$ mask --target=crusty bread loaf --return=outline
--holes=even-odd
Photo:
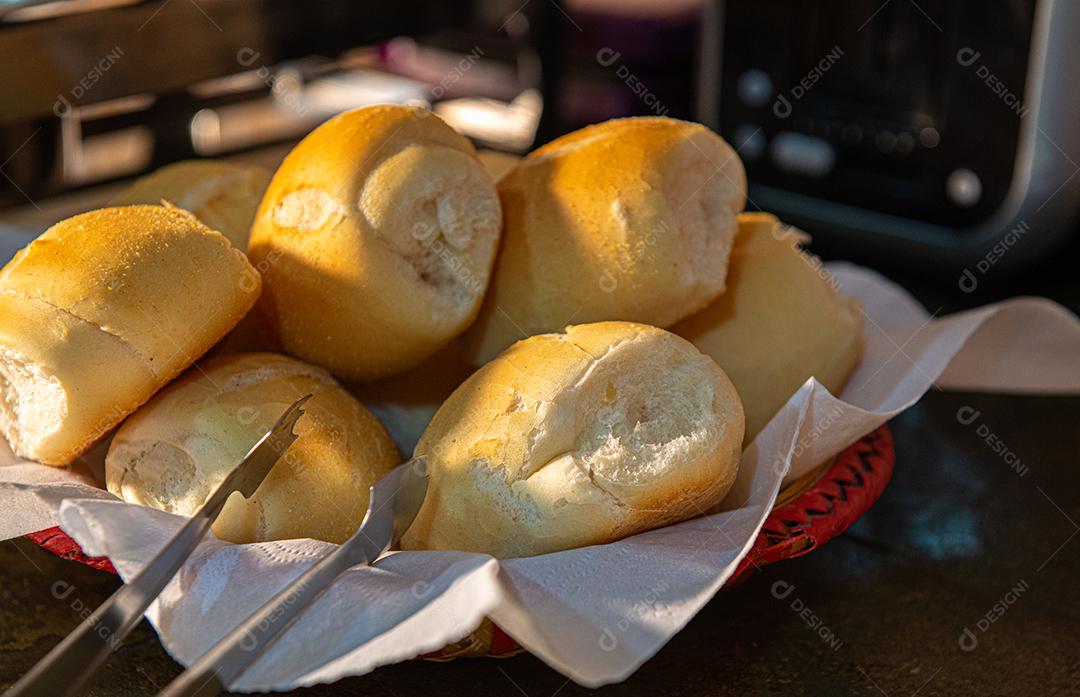
[[[190,160],[170,164],[138,179],[114,198],[110,205],[157,204],[166,201],[193,214],[209,227],[223,233],[237,249],[246,250],[250,228],[259,204],[271,178],[271,173],[264,168],[211,160]]]
[[[238,543],[307,537],[338,543],[352,536],[366,512],[370,486],[399,462],[397,451],[379,422],[321,368],[276,354],[242,354],[209,359],[163,390],[125,422],[114,437],[106,459],[107,489],[125,500],[184,515],[193,514],[256,441],[297,398],[312,394],[295,429],[300,436],[276,465],[249,501],[234,493],[212,528],[218,537]]]
[[[486,288],[502,225],[499,200],[469,141],[425,109],[386,105],[359,109],[335,117],[308,135],[287,157],[275,175],[257,214],[249,249],[252,261],[264,276],[266,287],[261,304],[287,352],[321,365],[348,379],[369,379],[400,372],[418,364],[467,328],[474,318]]]
[[[253,305],[261,288],[260,276],[223,235],[211,230],[186,211],[159,206],[134,206],[96,210],[57,223],[15,256],[0,272],[0,427],[17,454],[49,464],[65,465],[182,371],[227,333]]]
[[[729,269],[728,290],[703,311],[674,326],[671,330],[692,341],[700,350],[714,359],[726,372],[740,393],[747,416],[746,443],[750,442],[811,375],[836,394],[861,358],[863,313],[857,300],[836,293],[831,276],[818,260],[799,249],[800,235],[768,213],[745,213],[739,216],[739,227]]]
[[[718,136],[703,126],[667,118],[644,117],[612,120],[562,137],[531,153],[499,181],[498,187],[505,216],[504,233],[492,285],[476,322],[465,337],[475,366],[487,361],[519,338],[557,330],[570,321],[630,320],[665,327],[702,308],[724,290],[727,261],[735,231],[735,216],[745,205],[745,174],[737,154]]]
[[[271,179],[271,172],[265,168],[214,160],[187,160],[167,165],[137,180],[114,198],[111,205],[158,204],[163,201],[192,213],[209,227],[224,234],[236,248],[246,251],[251,227],[256,212]],[[257,312],[253,311],[247,315],[211,353],[215,354],[277,349]]]
[[[440,408],[415,451],[427,457],[431,479],[425,504],[401,544],[406,549],[454,549],[489,553],[499,557],[525,556],[602,543],[697,515],[718,504],[734,481],[740,455],[744,418],[738,394],[721,369],[684,339],[656,328],[622,321],[567,327],[565,333],[536,336],[519,342],[472,375]]]

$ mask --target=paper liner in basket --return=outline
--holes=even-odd
[[[866,311],[866,356],[838,400],[814,381],[807,382],[746,450],[736,483],[726,502],[728,511],[644,533],[610,544],[521,559],[499,561],[484,555],[449,552],[391,553],[375,566],[350,569],[233,688],[239,691],[278,690],[330,681],[439,649],[470,634],[487,616],[529,651],[580,684],[592,686],[623,680],[662,646],[728,581],[753,543],[784,479],[799,476],[915,402],[937,380],[940,385],[1032,392],[1080,392],[1080,322],[1064,309],[1046,300],[1019,299],[932,321],[908,295],[876,274],[845,264],[831,266],[845,293],[859,297]],[[310,539],[234,546],[211,539],[206,541],[147,613],[167,650],[181,662],[189,663],[330,547]],[[89,554],[107,555],[121,575],[130,579],[181,524],[181,517],[112,500],[77,477],[39,465],[0,467],[1,532],[9,538],[60,524]]]

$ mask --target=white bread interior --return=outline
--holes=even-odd
[[[158,394],[120,426],[105,457],[107,489],[127,501],[187,516],[195,512],[249,449],[293,401],[312,393],[296,426],[299,437],[248,501],[237,493],[229,500],[212,529],[219,538],[239,543],[306,537],[340,543],[353,534],[366,512],[369,487],[399,462],[398,452],[380,423],[322,369],[281,355],[256,352],[207,359]]]
[[[747,416],[746,440],[748,444],[811,375],[836,394],[861,359],[863,314],[859,301],[836,292],[831,276],[818,259],[804,252],[799,245],[802,234],[767,213],[746,213],[739,215],[739,227],[729,269],[728,290],[705,309],[670,328],[713,358],[725,371],[739,391]]]
[[[64,466],[189,365],[230,330],[253,305],[260,291],[259,275],[225,237],[203,225],[189,213],[160,206],[133,206],[97,210],[58,223],[21,251],[0,273],[0,430],[18,455],[50,464]]]
[[[416,448],[416,454],[427,456],[431,475],[428,497],[402,544],[405,549],[458,549],[507,557],[526,556],[605,542],[700,514],[718,503],[733,483],[739,461],[744,419],[737,392],[722,371],[689,343],[664,330],[624,321],[566,327],[565,333],[536,336],[519,342],[472,375],[441,407]]]
[[[661,117],[616,119],[568,134],[532,152],[499,179],[498,188],[504,212],[504,233],[491,287],[476,321],[465,337],[473,365],[482,365],[517,339],[558,330],[568,322],[627,320],[665,327],[704,307],[724,290],[727,262],[736,228],[735,215],[744,208],[746,183],[741,160],[728,144],[704,126]]]

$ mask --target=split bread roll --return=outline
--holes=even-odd
[[[53,465],[66,465],[221,339],[255,303],[261,288],[260,276],[223,235],[210,229],[184,210],[159,206],[133,206],[96,210],[57,223],[15,256],[0,272],[0,428],[17,455]]]
[[[138,179],[112,201],[110,205],[160,204],[163,200],[192,213],[207,226],[224,234],[236,248],[246,250],[251,224],[272,175],[266,168],[209,160],[191,160],[170,164]]]
[[[704,126],[661,117],[639,117],[613,120],[563,136],[531,153],[498,182],[505,218],[503,240],[490,290],[477,321],[465,337],[474,365],[482,365],[519,338],[558,330],[569,321],[629,320],[665,327],[701,309],[724,290],[727,262],[736,228],[735,215],[744,208],[746,183],[742,163],[729,145]]]
[[[475,317],[487,285],[501,229],[501,210],[496,192],[469,141],[425,109],[384,104],[343,113],[311,132],[286,158],[273,179],[255,220],[249,250],[252,261],[264,276],[267,288],[260,303],[286,352],[324,366],[340,376],[352,379],[369,379],[400,372],[418,364],[465,330]]]
[[[309,537],[339,544],[354,533],[366,512],[370,486],[399,462],[398,453],[382,426],[360,403],[337,384],[325,370],[277,354],[238,354],[208,360],[162,391],[125,422],[114,437],[106,459],[106,488],[126,501],[184,515],[194,514],[258,439],[296,399],[312,393],[295,428],[299,436],[249,500],[236,493],[229,499],[212,529],[219,538],[238,543]]]
[[[857,300],[837,293],[830,274],[817,259],[799,248],[800,235],[768,213],[746,213],[739,216],[739,227],[729,269],[728,290],[706,309],[671,328],[714,359],[733,381],[742,399],[747,419],[745,442],[749,443],[811,375],[836,395],[861,358],[863,313]]]
[[[607,322],[567,327],[565,333],[536,336],[517,343],[471,376],[441,407],[416,448],[416,455],[426,455],[431,479],[426,500],[402,543],[403,549],[450,549],[488,553],[501,558],[533,555],[610,541],[701,514],[719,503],[734,481],[740,456],[744,418],[736,389],[715,363],[683,339],[656,327],[624,322]]]

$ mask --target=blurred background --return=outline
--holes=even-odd
[[[812,250],[828,259],[849,259],[874,266],[912,290],[931,309],[954,310],[1022,293],[1044,294],[1080,310],[1073,266],[1079,247],[1076,216],[1080,194],[1080,93],[1069,83],[1080,64],[1080,3],[1058,0],[772,0],[766,3],[675,0],[470,0],[455,3],[406,0],[149,0],[0,0],[0,48],[4,75],[0,117],[0,222],[12,251],[56,220],[97,205],[133,177],[173,161],[198,157],[227,158],[275,166],[294,142],[333,114],[364,104],[398,102],[429,106],[483,148],[519,154],[580,126],[624,115],[663,115],[704,122],[735,145],[749,172],[751,208],[767,209],[813,234]]]
[[[275,167],[296,141],[336,112],[392,101],[428,106],[483,149],[520,154],[580,126],[625,115],[662,115],[704,122],[736,147],[750,178],[748,207],[768,210],[812,234],[811,250],[828,260],[849,260],[873,267],[908,289],[936,316],[1025,293],[1051,297],[1079,314],[1080,100],[1080,0],[104,0],[0,0],[0,259],[5,260],[53,222],[106,203],[135,177],[179,159],[218,158]],[[960,694],[1074,694],[1077,671],[1076,554],[1076,451],[1080,404],[1075,398],[930,392],[922,403],[891,421],[899,457],[892,484],[872,511],[841,537],[795,564],[767,569],[761,579],[722,594],[624,687],[605,688],[612,694],[886,694]],[[40,575],[77,577],[81,597],[104,599],[119,582],[20,541],[0,549],[7,605],[0,607],[0,681],[13,680],[38,657],[30,649],[50,627],[71,626],[70,608],[50,597]],[[356,680],[304,692],[313,695],[427,694],[435,683],[447,694],[585,695],[530,655],[507,662],[402,663]],[[94,694],[147,694],[178,672],[144,622]],[[974,654],[957,647],[957,636],[1021,579],[1034,589]],[[779,580],[790,585],[844,637],[844,653],[834,653],[770,590]],[[956,417],[973,408],[1033,470],[1023,485],[982,433]],[[52,619],[27,626],[27,606]]]

